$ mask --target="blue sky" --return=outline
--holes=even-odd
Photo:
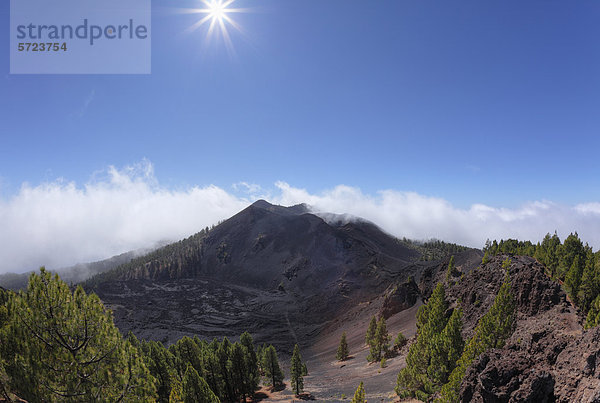
[[[8,76],[8,31],[1,30],[3,80],[0,84],[1,136],[0,173],[11,194],[24,181],[35,183],[59,177],[85,182],[94,171],[113,165],[120,166],[147,158],[153,162],[160,181],[171,185],[214,184],[225,187],[242,180],[268,186],[280,179],[316,191],[342,183],[372,191],[389,188],[416,191],[443,197],[463,206],[479,201],[495,205],[514,205],[527,200],[549,199],[569,203],[596,200],[600,197],[597,157],[600,122],[600,5],[596,2],[529,1],[459,2],[401,1],[238,1],[235,6],[254,8],[256,12],[234,16],[248,34],[232,37],[237,55],[233,60],[218,40],[202,54],[203,29],[189,35],[182,34],[196,17],[169,14],[163,10],[174,3],[154,0],[152,76]],[[2,2],[2,20],[8,21],[8,2]]]
[[[0,3],[0,182],[0,197],[7,203],[17,197],[24,181],[34,187],[61,178],[82,187],[110,165],[119,169],[144,161],[152,162],[153,178],[163,190],[176,191],[213,185],[233,194],[232,184],[242,181],[260,186],[267,194],[278,191],[274,184],[279,180],[317,196],[345,184],[375,198],[385,189],[443,199],[456,208],[467,209],[478,202],[495,208],[515,209],[528,202],[547,201],[567,206],[600,201],[598,150],[600,145],[600,3],[592,1],[464,1],[236,0],[235,7],[251,8],[253,12],[233,15],[246,33],[231,33],[236,55],[232,57],[220,39],[205,43],[206,30],[183,34],[198,16],[172,14],[173,1],[153,0],[151,76],[9,76],[8,1]],[[177,7],[200,7],[200,1],[182,1]]]

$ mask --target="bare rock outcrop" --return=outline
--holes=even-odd
[[[411,278],[405,282],[394,287],[386,293],[380,313],[380,315],[387,319],[395,314],[411,307],[415,304],[420,297],[419,289],[413,279]]]

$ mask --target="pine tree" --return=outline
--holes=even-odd
[[[561,244],[560,239],[556,233],[556,231],[552,237],[549,233],[545,236],[536,253],[536,258],[548,268],[552,277],[558,276],[559,256],[559,251]]]
[[[221,370],[215,349],[215,345],[219,343],[215,339],[211,344],[203,346],[202,350],[203,366],[205,370],[204,375],[206,381],[213,392],[219,397],[225,400],[225,389],[223,380],[221,374]]]
[[[188,364],[192,365],[200,375],[203,373],[202,360],[202,354],[200,346],[191,338],[187,336],[184,336],[175,343],[172,346],[171,350],[172,354],[178,358],[176,367],[181,377],[186,372]]]
[[[206,382],[191,365],[189,365],[183,378],[182,387],[182,399],[184,403],[196,403],[200,402],[205,403],[221,403],[217,397],[211,390]]]
[[[407,341],[407,339],[402,332],[399,332],[395,340],[394,341],[394,348],[397,350],[399,350],[406,345]]]
[[[443,384],[447,382],[448,377],[454,368],[463,351],[464,343],[461,332],[462,326],[462,312],[460,308],[454,310],[443,331],[440,335],[435,335],[430,346],[430,363],[427,372],[428,377],[437,391]]]
[[[259,371],[259,375],[264,375],[263,361],[264,357],[267,347],[266,343],[262,343],[264,344],[258,346],[257,351],[257,355]]]
[[[344,361],[348,358],[349,354],[349,350],[346,338],[346,332],[343,332],[343,333],[341,337],[340,343],[337,350],[336,357],[339,361]]]
[[[244,332],[240,338],[240,343],[244,346],[245,350],[245,362],[247,371],[245,375],[246,380],[245,382],[246,388],[245,392],[249,395],[253,394],[256,389],[257,389],[260,377],[258,371],[258,358],[253,342],[252,336],[248,332]]]
[[[183,386],[181,381],[177,378],[176,377],[173,381],[169,396],[167,402],[172,403],[182,403],[184,402],[183,397]]]
[[[381,355],[385,356],[389,353],[391,337],[388,332],[386,322],[384,317],[381,317],[378,323],[378,327],[376,333],[376,339],[380,346]]]
[[[282,384],[284,378],[283,373],[280,368],[277,355],[275,348],[271,345],[267,346],[264,350],[262,366],[265,373],[265,377],[270,380],[272,387],[275,389],[279,388]]]
[[[385,318],[381,317],[377,324],[377,327],[374,339],[374,342],[371,351],[371,355],[374,361],[378,361],[389,353],[389,343],[391,338],[388,333]]]
[[[374,340],[376,330],[377,328],[377,320],[375,316],[373,316],[371,320],[366,334],[365,341],[366,345],[371,345],[373,338]]]
[[[453,310],[453,311],[444,330],[443,337],[445,345],[445,350],[447,353],[447,361],[448,365],[447,370],[449,374],[454,368],[464,349],[464,341],[462,335],[462,311],[459,307]]]
[[[395,391],[401,397],[415,397],[422,400],[427,400],[431,394],[435,393],[445,383],[450,372],[454,367],[456,356],[462,352],[462,338],[460,333],[462,326],[461,317],[462,313],[459,308],[454,310],[449,321],[446,316],[447,304],[445,297],[445,290],[443,284],[439,283],[434,290],[427,304],[419,309],[417,316],[417,325],[418,329],[417,340],[411,346],[406,360],[407,364],[398,374]]]
[[[577,305],[578,303],[578,295],[583,273],[584,267],[580,259],[580,255],[575,255],[574,259],[568,272],[565,278],[565,285],[567,289],[568,294],[572,301]]]
[[[482,259],[482,264],[485,264],[489,262],[490,258],[490,252],[488,251],[486,251],[483,258]]]
[[[232,346],[227,337],[224,337],[221,343],[219,343],[217,348],[216,355],[219,367],[220,372],[220,376],[223,382],[223,393],[222,400],[226,400],[233,401],[234,397],[233,384],[232,386],[230,367],[229,363],[231,351]]]
[[[232,345],[230,359],[228,363],[231,376],[231,381],[233,390],[233,394],[238,401],[242,396],[242,401],[244,401],[248,392],[247,380],[246,376],[247,370],[244,347],[238,342],[237,342]]]
[[[586,261],[579,289],[578,300],[584,312],[588,312],[589,309],[592,302],[600,292],[600,277],[596,269],[596,256],[590,249],[587,254]]]
[[[177,377],[175,361],[175,357],[165,348],[163,344],[155,341],[143,341],[139,343],[144,355],[144,360],[151,374],[156,380],[156,386],[159,401],[168,401],[174,382]],[[127,339],[131,339],[130,335]]]
[[[294,348],[290,366],[291,385],[294,392],[298,397],[303,390],[303,374],[302,376],[303,368],[302,361],[300,353],[298,344],[296,344]]]
[[[585,328],[588,329],[600,325],[600,295],[598,295],[593,301],[590,306],[590,308],[586,318]]]
[[[13,296],[9,302],[9,321],[0,334],[0,355],[6,362],[5,370],[10,379],[10,389],[19,391],[20,397],[30,401],[54,401],[67,398],[75,398],[80,401],[93,401],[101,394],[106,401],[127,400],[152,400],[155,395],[154,379],[150,374],[138,349],[122,337],[113,322],[111,312],[104,308],[99,298],[94,294],[87,295],[80,285],[73,292],[57,275],[53,276],[42,267],[39,274],[30,275],[27,290]]]
[[[354,396],[351,402],[352,403],[365,403],[367,402],[366,395],[364,387],[362,380],[355,392]]]
[[[576,232],[569,235],[558,249],[559,265],[559,278],[564,279],[572,267],[575,259],[578,255],[581,264],[585,258],[585,250],[582,242],[579,238]]]
[[[440,334],[443,330],[447,322],[446,313],[448,307],[445,297],[445,288],[442,283],[438,283],[429,300],[427,305],[428,315],[428,319],[426,331],[430,334]]]

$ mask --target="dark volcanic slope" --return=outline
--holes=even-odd
[[[172,279],[186,277],[208,277],[268,290],[275,289],[283,279],[287,287],[304,292],[319,291],[326,284],[330,284],[342,278],[352,285],[365,274],[365,267],[369,267],[378,273],[375,277],[388,279],[397,276],[403,267],[418,257],[418,253],[399,243],[371,223],[357,222],[339,226],[330,225],[318,216],[311,214],[301,205],[288,208],[272,205],[264,201],[258,201],[210,231],[187,262],[181,261],[171,262],[171,267],[148,262],[123,274],[122,279]]]
[[[363,221],[341,224],[332,224],[311,213],[302,205],[286,208],[260,200],[205,234],[200,234],[160,250],[121,268],[96,278],[87,284],[114,310],[117,324],[124,332],[131,330],[144,337],[171,342],[186,334],[197,334],[202,337],[233,335],[252,329],[258,341],[274,342],[287,349],[297,341],[308,344],[332,319],[356,304],[382,294],[391,285],[404,282],[410,275],[418,277],[423,268],[434,264],[418,263],[419,253],[388,235],[371,223]]]

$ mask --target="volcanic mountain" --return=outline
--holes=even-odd
[[[204,337],[236,335],[245,330],[253,331],[259,341],[273,342],[287,348],[297,341],[307,343],[333,319],[361,302],[370,301],[395,284],[405,283],[411,277],[418,279],[423,269],[435,263],[418,261],[421,255],[417,249],[389,235],[372,223],[358,219],[324,219],[310,212],[305,205],[282,208],[261,200],[208,231],[204,230],[190,238],[168,246],[87,281],[87,289],[92,289],[114,310],[116,323],[125,332],[131,330],[143,337],[172,342],[187,333]]]

